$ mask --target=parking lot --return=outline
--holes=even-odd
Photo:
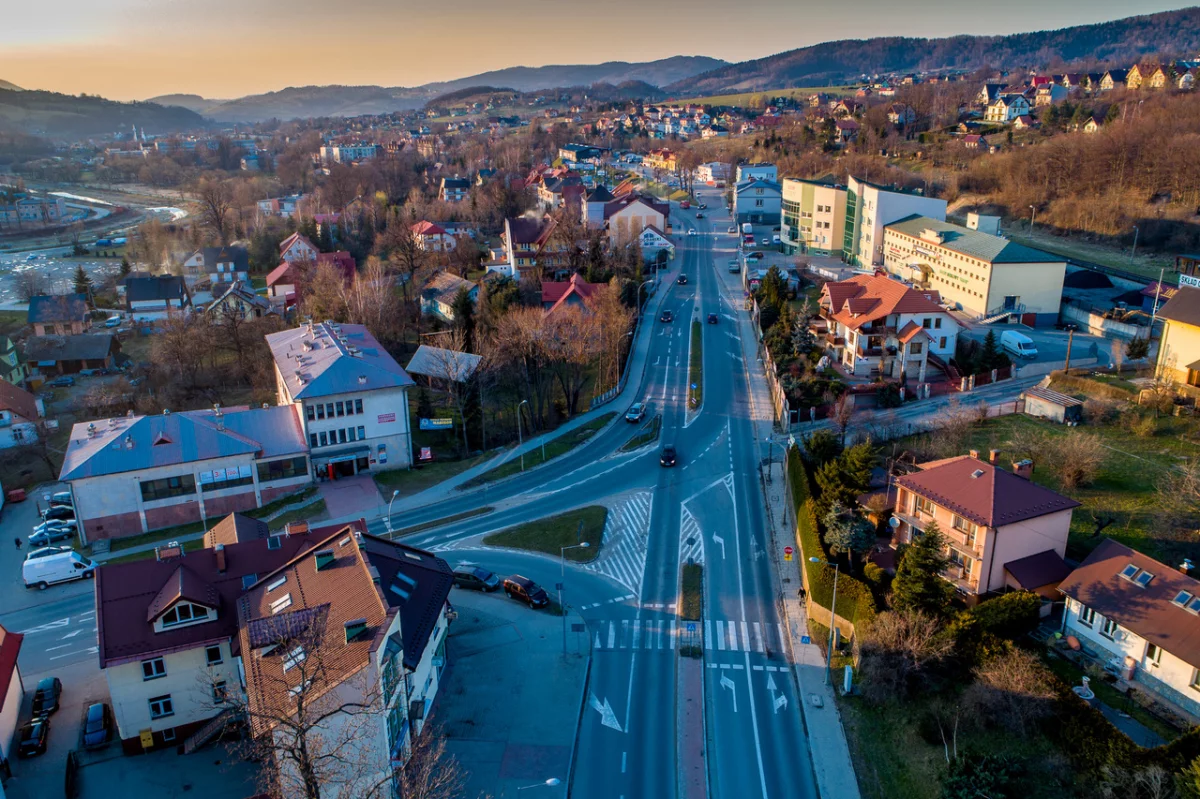
[[[1059,363],[1066,360],[1069,335],[1068,331],[1051,328],[1033,328],[1023,325],[990,325],[962,331],[964,336],[982,343],[989,330],[994,330],[999,345],[1002,333],[1006,330],[1017,330],[1032,339],[1038,351],[1037,357],[1032,359],[1021,359],[1013,356],[1013,360],[1019,364],[1040,363]],[[1071,356],[1073,363],[1086,362],[1091,359],[1096,359],[1096,366],[1108,367],[1112,361],[1111,355],[1113,342],[1102,337],[1090,335],[1076,331],[1071,344]]]

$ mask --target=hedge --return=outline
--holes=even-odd
[[[811,491],[809,475],[797,448],[791,448],[788,453],[788,473],[797,527],[796,536],[807,578],[809,597],[818,605],[826,609],[832,608],[835,569],[825,563],[811,563],[809,557],[821,557],[823,562],[829,560],[829,555],[822,544]],[[857,627],[872,620],[877,612],[874,597],[868,585],[842,571],[837,577],[837,605],[834,612]]]

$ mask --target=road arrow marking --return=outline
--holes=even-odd
[[[727,688],[731,691],[731,695],[733,703],[733,709],[736,714],[737,711],[736,692],[735,685],[731,679],[726,675],[722,674],[720,681],[721,688]]]
[[[63,636],[62,636],[60,640],[64,640],[72,638],[77,636],[83,633],[85,631],[82,629],[77,629],[73,631]]]
[[[20,634],[25,635],[41,632],[45,632],[50,630],[68,626],[69,622],[69,617],[46,623],[35,627],[20,631]]]
[[[772,674],[768,675],[767,687],[768,691],[773,693],[777,690],[777,686],[773,678]]]
[[[787,697],[781,693],[775,697],[773,706],[775,715],[781,709],[786,709],[788,704]]]
[[[778,689],[772,674],[768,674],[767,689],[772,694],[773,700],[773,711],[776,715],[780,709],[786,709],[788,705],[787,697],[781,692],[777,697],[775,693]]]
[[[713,538],[714,542],[721,546],[721,550],[722,558],[725,559],[725,544],[724,539],[720,536],[714,533]]]
[[[589,702],[590,706],[600,714],[603,726],[622,732],[624,731],[615,716],[615,714],[607,698],[602,702],[592,692]]]

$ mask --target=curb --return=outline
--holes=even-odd
[[[580,737],[579,733],[587,710],[587,696],[590,683],[590,670],[593,662],[591,641],[589,637],[587,661],[583,683],[580,694],[579,711],[574,739],[568,763],[565,795],[570,798],[573,785],[574,772]]]

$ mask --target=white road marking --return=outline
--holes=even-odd
[[[627,638],[629,627],[629,620],[622,620],[621,639],[619,646],[619,648],[624,649]]]
[[[724,622],[720,620],[716,621],[717,631],[717,643],[719,651],[725,651],[726,647],[725,642],[725,637]]]
[[[711,624],[709,619],[705,619],[704,624],[704,632],[705,650],[711,650],[712,646]]]
[[[615,648],[615,643],[616,629],[614,624],[610,623],[609,626],[608,644],[608,648],[611,649]]]
[[[669,648],[673,650],[677,639],[677,629],[675,620],[674,621],[669,622],[669,636],[668,640]]]
[[[633,625],[633,634],[631,648],[639,648],[641,635],[640,620],[635,619]]]
[[[729,641],[729,649],[732,651],[737,651],[738,647],[737,632],[735,622],[729,622],[727,625],[727,629]]]
[[[756,621],[753,625],[754,631],[756,651],[763,652],[765,651],[763,643],[761,624]]]
[[[750,648],[747,622],[743,621],[741,623],[741,631],[743,647],[743,650],[749,652]]]

